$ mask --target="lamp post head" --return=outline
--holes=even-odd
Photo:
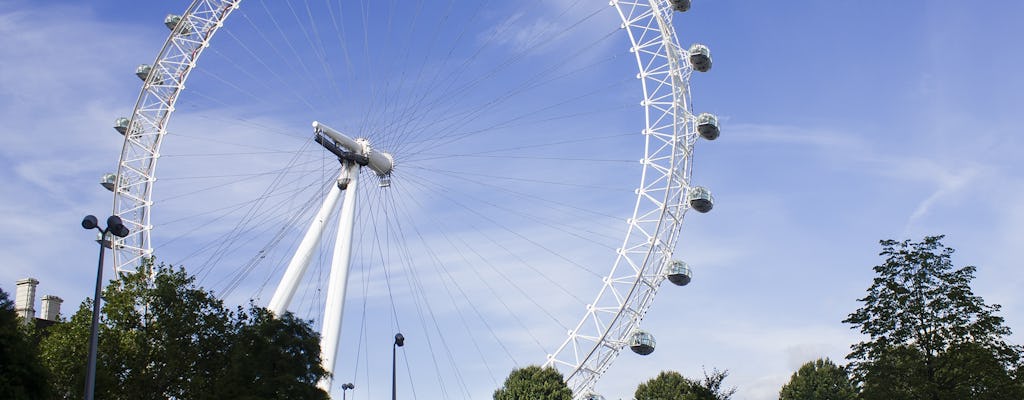
[[[354,384],[352,383],[346,383],[342,385],[342,389],[345,390],[355,389],[354,388]]]
[[[107,220],[107,231],[118,237],[123,237],[128,236],[129,232],[128,228],[124,225],[122,219],[116,215],[111,215]]]
[[[87,215],[82,220],[81,224],[84,229],[93,229],[98,226],[98,222],[97,218],[93,215]]]
[[[405,338],[404,337],[401,333],[397,333],[395,336],[395,342],[393,343],[399,347],[403,347]]]

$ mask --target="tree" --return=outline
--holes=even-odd
[[[277,319],[268,309],[251,306],[248,310],[238,310],[239,319],[233,345],[228,353],[228,363],[209,399],[328,399],[328,394],[315,386],[327,373],[321,366],[319,337],[306,322],[296,318],[290,312]]]
[[[658,376],[638,385],[634,395],[636,400],[682,400],[686,394],[690,393],[694,382],[675,371],[662,371]]]
[[[562,374],[552,367],[542,368],[538,366],[530,366],[513,370],[506,379],[503,386],[494,392],[493,400],[514,400],[519,399],[542,400],[572,400],[572,392],[565,383]]]
[[[107,399],[165,399],[250,398],[273,399],[299,398],[326,399],[328,395],[314,386],[326,373],[320,365],[318,337],[306,323],[287,314],[279,318],[255,306],[231,312],[211,293],[196,286],[193,279],[182,270],[164,266],[154,267],[147,264],[137,272],[122,275],[105,288],[100,327],[96,380],[96,397]],[[52,372],[56,398],[81,398],[84,381],[85,348],[91,323],[91,300],[86,300],[70,320],[52,327],[50,333],[40,344],[44,361]],[[219,395],[230,389],[235,390],[229,395]]]
[[[639,385],[634,395],[635,400],[728,400],[736,392],[736,388],[722,389],[722,383],[728,375],[728,371],[719,371],[715,369],[710,374],[705,370],[703,379],[697,380],[687,378],[674,371],[663,371],[656,377]]]
[[[856,396],[856,391],[851,383],[845,370],[826,358],[809,362],[800,367],[798,371],[792,375],[791,379],[780,391],[780,400],[854,400]]]
[[[46,371],[40,362],[32,339],[29,334],[30,329],[16,314],[13,303],[9,298],[7,293],[0,289],[0,398],[14,400],[46,398],[49,392]]]
[[[987,398],[1014,398],[1018,392],[1010,393],[998,378],[984,379],[980,376],[968,377],[964,368],[956,367],[956,363],[970,359],[991,369],[998,364],[1000,374],[1012,377],[1020,364],[1021,347],[1005,343],[1004,338],[1011,333],[997,314],[1000,305],[987,305],[981,297],[974,295],[970,287],[977,267],[968,266],[955,269],[950,258],[954,250],[941,244],[942,236],[929,236],[920,242],[881,240],[884,263],[874,267],[876,276],[865,297],[858,300],[864,304],[843,321],[868,336],[868,340],[853,345],[848,357],[854,382],[860,386],[862,399],[934,399],[957,398],[958,393],[987,393]]]

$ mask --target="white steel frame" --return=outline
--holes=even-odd
[[[679,45],[672,24],[673,10],[668,0],[614,0],[610,3],[616,8],[631,42],[630,52],[634,54],[644,95],[641,105],[645,110],[646,123],[643,133],[646,143],[646,155],[642,161],[643,171],[633,215],[628,221],[629,228],[611,271],[603,280],[603,286],[592,303],[587,306],[584,316],[557,350],[548,356],[545,366],[556,366],[566,371],[565,379],[577,400],[587,396],[624,347],[648,311],[661,283],[665,279],[664,269],[672,260],[684,215],[689,206],[686,200],[691,172],[693,148],[698,136],[694,117],[690,108],[689,78],[692,72],[685,49]]]
[[[113,214],[121,217],[123,222],[130,232],[125,238],[116,239],[112,247],[115,272],[133,271],[152,255],[151,232],[153,228],[151,222],[152,192],[161,145],[169,121],[179,95],[184,88],[185,82],[202,52],[208,45],[215,32],[238,6],[241,0],[197,0],[192,3],[162,47],[142,88],[125,133],[125,140],[120,156],[114,192]]]
[[[644,96],[641,105],[644,109],[646,154],[642,160],[643,172],[632,219],[627,220],[629,228],[612,268],[596,298],[587,308],[584,316],[554,353],[548,355],[545,365],[561,367],[576,398],[585,396],[618,355],[647,312],[664,276],[663,269],[672,259],[684,215],[689,208],[686,199],[691,171],[693,146],[698,136],[690,108],[689,77],[692,72],[685,49],[679,45],[672,26],[673,8],[668,0],[612,0],[631,42],[630,51],[635,55]],[[120,158],[114,195],[114,214],[120,216],[131,233],[126,237],[115,241],[113,255],[116,272],[134,270],[152,255],[150,214],[157,161],[160,155],[160,148],[174,105],[201,53],[241,0],[194,0],[164,44],[142,89],[130,120]]]

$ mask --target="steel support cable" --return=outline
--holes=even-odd
[[[470,306],[470,308],[485,327],[510,359],[515,362],[515,358],[506,346],[498,339],[499,337],[493,328],[487,320],[465,292],[461,285],[455,284],[455,287]],[[440,269],[453,283],[457,281],[448,269],[444,265],[439,256],[433,250],[423,233],[414,226],[410,229],[423,246],[428,255],[434,262],[435,267],[439,267]],[[412,247],[407,244],[406,239],[403,237],[399,239],[407,246],[402,247],[406,252]],[[408,210],[404,210],[407,219],[413,219],[412,215]],[[511,309],[499,297],[499,300],[507,310]],[[396,218],[395,221],[400,228],[402,219]],[[414,197],[408,197],[412,203],[418,203]],[[517,323],[525,329],[525,325],[521,321],[517,319]],[[398,207],[396,202],[396,210],[400,211],[401,207]],[[486,286],[487,282],[482,282]]]
[[[528,333],[541,350],[544,351],[544,347],[532,332],[500,295],[503,291],[498,290],[491,285],[489,281],[479,274],[478,270],[474,268],[469,268],[486,288],[488,288],[490,292],[495,294],[494,297],[516,321],[524,331]],[[560,321],[556,318],[545,308],[533,300],[533,297],[528,294],[520,287],[499,272],[494,266],[478,253],[474,252],[483,260],[484,264],[489,266],[505,279],[547,316],[552,319],[555,323],[561,325]],[[452,247],[463,261],[467,264],[473,264],[460,247],[456,246],[454,242],[449,235],[442,231],[440,234]],[[440,260],[427,244],[426,239],[419,230],[414,228],[414,229],[423,242],[428,252],[431,252],[437,262],[437,266],[441,268],[447,276],[452,277],[451,273]],[[478,233],[489,240],[493,243],[498,243],[497,241],[482,233],[483,229],[478,229]],[[434,226],[443,226],[445,222],[438,220],[434,220]],[[460,292],[464,292],[454,279],[452,278],[455,285],[460,287]],[[502,225],[505,230],[511,231],[510,229]]]
[[[479,118],[491,107],[479,108],[473,112],[477,114],[465,116],[462,120],[453,122],[448,126],[442,128],[440,132],[452,132],[439,135],[432,140],[419,142],[419,148],[410,153],[415,154],[419,152],[430,151],[442,146],[449,146],[454,143],[479,134],[516,126],[526,126],[537,123],[554,121],[556,120],[595,114],[604,114],[610,111],[626,109],[623,105],[609,106],[604,108],[560,114],[542,119],[522,122],[526,118],[544,114],[543,113],[589,97],[594,94],[610,90],[628,81],[619,81],[596,89],[590,92],[586,92],[567,99],[519,113],[503,120],[495,122],[491,126],[464,131],[459,129],[471,121]]]
[[[553,63],[547,68],[529,78],[514,89],[508,91],[486,103],[478,104],[475,108],[441,119],[432,122],[426,125],[419,126],[409,131],[424,132],[447,119],[456,118],[461,118],[442,128],[437,129],[443,132],[450,130],[454,127],[463,125],[482,113],[531,90],[544,87],[545,84],[550,83],[578,72],[617,58],[617,56],[612,56],[558,75],[548,77],[549,74],[564,66],[565,62]],[[602,42],[616,32],[612,31],[604,36],[566,56],[563,60],[573,60],[585,51]],[[406,146],[413,144],[427,142],[427,139],[403,141],[399,146]],[[437,137],[430,137],[429,142],[434,144]],[[617,85],[613,83],[603,90],[606,90]],[[439,98],[456,98],[453,96],[439,96]],[[574,99],[582,98],[586,96],[578,96]]]
[[[562,227],[564,221],[546,219],[485,200],[475,196],[465,196],[465,197],[481,202],[499,210],[512,214],[520,215],[527,219],[534,221],[551,228],[592,243],[604,245],[583,234],[588,234],[602,237],[609,240],[616,241],[621,240],[621,237],[614,237],[608,234],[594,231],[589,229],[580,229],[580,232],[574,232]],[[550,207],[545,208],[555,211],[562,212],[567,210],[584,211],[594,215],[610,219],[614,222],[621,222],[623,218],[600,213],[592,212],[579,207],[575,207],[564,203],[540,198],[512,190],[507,187],[461,176],[459,172],[451,172],[446,171],[440,173],[448,177],[465,181],[474,185],[492,188],[496,191],[504,192],[523,199],[534,199],[544,203],[556,205],[562,208]]]
[[[444,92],[449,94],[441,98],[455,98],[466,91],[472,89],[491,78],[500,71],[508,68],[522,60],[530,50],[539,49],[552,41],[546,41],[541,43],[531,43],[525,50],[521,51],[506,59],[486,74],[482,75],[453,91],[449,91],[447,87]],[[554,38],[567,34],[587,20],[598,14],[601,10],[597,10],[581,20],[573,24],[567,29],[554,35]],[[535,35],[539,37],[540,33]]]
[[[436,332],[450,364],[454,375],[458,384],[468,396],[468,389],[455,361],[452,352],[445,335],[436,317],[430,298],[425,291],[425,286],[420,278],[417,270],[414,266],[412,255],[407,250],[411,247],[407,246],[399,246],[404,250],[406,265],[409,272],[405,275],[410,286],[420,297],[427,310],[434,328]],[[433,251],[428,246],[426,250],[435,261],[435,265],[439,266],[448,274],[450,274]],[[445,287],[450,300],[454,303],[454,299],[444,280],[440,280]],[[417,236],[424,240],[418,229],[412,228],[417,232]],[[452,283],[458,286],[456,282],[452,279]],[[430,329],[424,326],[425,332]],[[399,238],[404,241],[404,235]],[[417,307],[419,310],[420,306],[417,302]],[[439,380],[443,378],[439,374]]]

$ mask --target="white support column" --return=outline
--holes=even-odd
[[[343,169],[343,179],[349,179],[340,214],[333,256],[325,309],[321,331],[321,356],[323,366],[328,373],[333,374],[335,367],[336,355],[340,338],[344,307],[345,294],[349,269],[354,224],[359,166],[354,163],[348,163]],[[333,378],[324,378],[318,386],[329,393]]]
[[[267,308],[279,316],[286,312],[294,295],[309,264],[316,247],[320,242],[328,219],[335,209],[342,192],[336,181],[331,187],[321,207],[317,213],[290,262]],[[345,178],[349,171],[343,169],[337,181]]]

